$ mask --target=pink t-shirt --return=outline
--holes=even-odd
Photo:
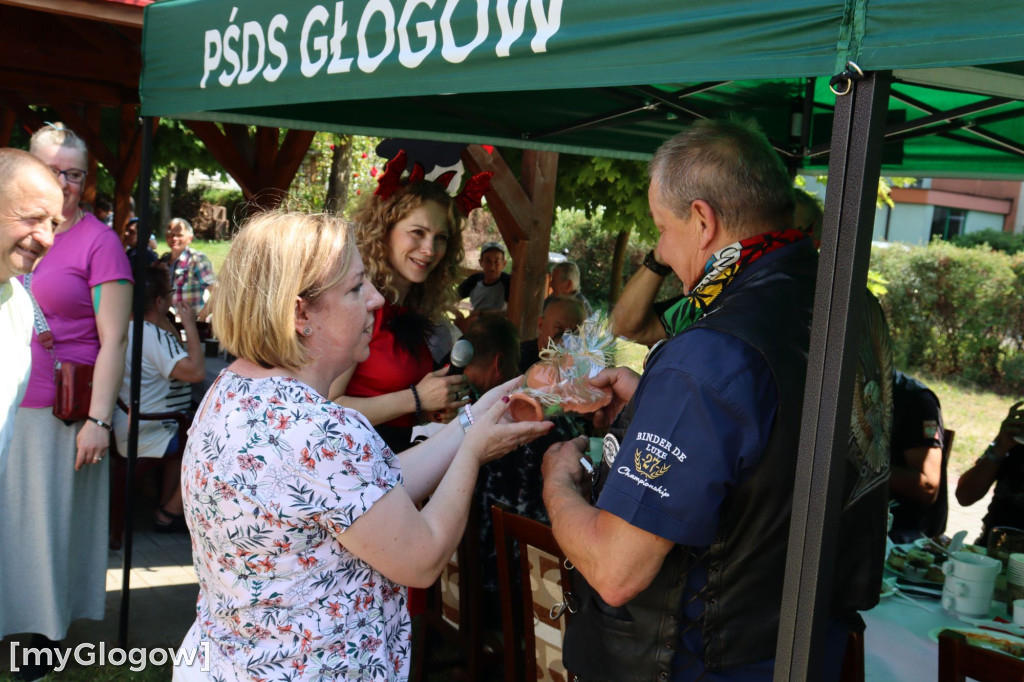
[[[94,365],[99,349],[99,342],[92,299],[91,288],[103,283],[118,280],[133,281],[131,267],[120,241],[114,231],[89,213],[69,230],[55,236],[53,245],[34,270],[31,282],[31,293],[42,310],[55,340],[54,345],[57,359]],[[21,407],[46,408],[54,404],[53,359],[32,331],[32,372]]]

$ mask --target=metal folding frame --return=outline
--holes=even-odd
[[[830,604],[842,498],[855,373],[857,339],[862,331],[860,317],[866,282],[891,72],[874,72],[854,80],[850,92],[837,98],[817,283],[793,503],[774,680],[802,680],[819,678],[823,663],[821,655],[830,614]]]
[[[133,324],[131,366],[129,432],[127,453],[123,453],[127,459],[126,479],[129,483],[126,489],[123,542],[121,600],[118,626],[118,642],[120,647],[127,648],[127,642],[130,608],[130,583],[132,560],[134,517],[134,502],[130,484],[134,480],[137,463],[139,425],[143,331],[144,325],[139,323],[145,316],[145,303],[146,271],[148,267],[146,245],[150,215],[150,189],[152,169],[154,121],[153,117],[143,117],[142,122],[143,137],[137,203],[139,219],[138,236],[133,267],[134,286],[133,307],[133,318],[137,323]]]

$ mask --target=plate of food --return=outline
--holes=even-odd
[[[917,548],[926,550],[936,555],[936,562],[940,563],[946,559],[940,547],[948,549],[949,538],[942,536],[937,538],[921,538],[914,541],[913,546]],[[959,551],[968,552],[983,555],[987,555],[987,549],[981,546],[970,544],[965,544],[960,547]]]
[[[886,560],[886,569],[903,579],[913,582],[930,585],[944,585],[945,577],[942,571],[942,564],[945,558],[937,548],[933,551],[926,548],[912,545],[896,545],[890,552]]]
[[[1004,653],[1019,659],[1024,659],[1024,638],[996,631],[971,628],[949,627],[940,627],[932,630],[927,634],[933,642],[938,642],[938,634],[944,630],[952,630],[963,635],[972,645],[994,650]]]

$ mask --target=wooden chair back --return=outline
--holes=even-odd
[[[484,628],[480,606],[482,590],[482,576],[480,564],[479,516],[475,503],[471,508],[465,532],[456,550],[428,595],[429,601],[426,612],[413,624],[416,631],[410,680],[423,681],[429,674],[448,668],[463,667],[469,680],[481,680],[487,667],[500,667],[503,648],[497,632]],[[435,655],[437,648],[432,641],[435,635],[441,635],[459,649],[459,657],[448,660],[439,660]]]
[[[1024,682],[1024,660],[995,650],[971,644],[963,633],[953,630],[943,630],[939,635],[939,665],[938,678],[939,682],[963,682],[968,678],[983,682]]]
[[[116,438],[111,434],[110,441],[111,481],[109,525],[109,547],[113,550],[121,549],[125,520],[126,497],[129,493],[127,482],[127,466],[126,453],[119,453],[116,444]],[[178,440],[177,448],[172,453],[167,453],[161,458],[147,458],[137,460],[136,471],[136,479],[167,459],[181,459],[185,450],[188,430],[192,420],[192,415],[182,412],[161,412],[157,413],[139,413],[139,421],[175,421]]]
[[[568,590],[569,576],[564,557],[556,542],[549,526],[516,514],[507,508],[496,505],[491,508],[494,527],[502,605],[503,635],[505,646],[505,682],[570,682],[576,678],[562,663],[562,647],[565,625],[571,613],[564,611],[561,617],[553,617],[552,609],[564,601],[563,593]]]
[[[851,630],[848,636],[847,645],[840,674],[840,682],[864,682],[865,678],[864,649],[864,638],[863,631]]]

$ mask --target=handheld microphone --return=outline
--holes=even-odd
[[[465,368],[472,360],[474,356],[474,349],[472,343],[466,339],[459,339],[453,346],[450,355],[450,364],[448,370],[447,375],[459,375],[463,373]]]

